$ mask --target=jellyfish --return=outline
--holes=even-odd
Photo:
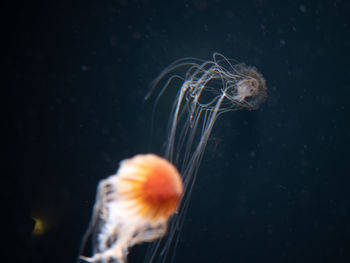
[[[170,113],[169,123],[164,148],[164,157],[178,168],[182,177],[184,188],[182,203],[179,211],[169,224],[169,233],[166,239],[155,242],[150,253],[149,262],[159,259],[160,262],[165,262],[170,247],[174,239],[173,251],[175,251],[186,213],[200,164],[210,135],[215,122],[220,115],[226,112],[235,111],[242,109],[255,110],[266,100],[267,92],[265,80],[255,67],[249,66],[242,63],[235,63],[219,53],[214,53],[212,60],[206,61],[194,58],[186,58],[177,60],[162,71],[152,84],[150,92],[145,97],[146,101],[155,96],[154,109],[154,115],[159,102],[171,88],[178,89],[175,96]],[[181,86],[172,85],[176,80],[180,80]],[[182,74],[175,74],[175,72],[185,72]]]
[[[90,262],[111,262],[126,263],[130,247],[143,242],[155,241],[145,262],[165,261],[172,245],[176,249],[194,185],[205,149],[215,122],[220,115],[226,112],[243,109],[252,110],[257,109],[266,100],[267,92],[265,80],[255,67],[248,66],[242,63],[235,63],[218,53],[213,53],[213,59],[208,61],[192,58],[185,58],[176,61],[163,70],[153,83],[151,91],[145,96],[146,101],[156,94],[154,112],[159,102],[166,92],[174,87],[178,89],[170,111],[169,126],[165,142],[164,159],[153,154],[141,155],[122,161],[116,174],[101,181],[98,186],[91,222],[83,238],[80,254],[80,259]],[[89,257],[81,254],[89,238],[93,241],[93,254]],[[176,78],[182,83],[179,87],[171,85]],[[178,70],[183,70],[184,74],[173,74]],[[179,168],[180,174],[175,168]],[[164,80],[165,84],[161,85]]]
[[[129,248],[139,243],[152,241],[165,235],[167,228],[167,222],[170,216],[176,212],[183,188],[181,177],[175,167],[165,159],[153,154],[144,154],[122,161],[117,173],[101,181],[98,186],[92,218],[88,229],[83,238],[80,254],[80,259],[89,262],[103,262],[101,263],[114,262],[123,263],[127,262],[127,256]],[[91,235],[93,240],[93,255],[89,257],[82,255],[84,247]]]

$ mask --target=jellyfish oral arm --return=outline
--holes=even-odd
[[[255,88],[256,87],[252,86],[252,81],[247,80],[243,80],[238,83],[236,88],[237,90],[237,95],[232,97],[234,98],[233,99],[238,101],[240,102],[244,101],[247,97],[254,95]]]

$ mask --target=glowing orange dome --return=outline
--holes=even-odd
[[[117,186],[119,197],[130,204],[130,209],[140,216],[148,219],[155,220],[167,218],[176,211],[183,190],[183,186],[181,178],[176,168],[171,163],[164,159],[153,154],[147,154],[145,155],[138,155],[122,162],[118,172],[118,186]]]

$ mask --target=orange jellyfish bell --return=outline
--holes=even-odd
[[[176,168],[166,160],[153,154],[149,154],[145,155],[138,155],[131,159],[123,161],[118,172],[118,178],[117,189],[119,198],[127,202],[130,202],[130,208],[136,215],[149,220],[167,219],[172,214],[176,211],[182,193],[183,187],[181,178]]]
[[[82,249],[91,234],[96,234],[93,236],[94,244],[94,253],[91,257],[81,256],[79,257],[88,262],[94,262],[114,260],[121,263],[126,262],[129,247],[142,242],[151,241],[164,236],[166,232],[168,219],[176,211],[182,196],[183,189],[183,185],[181,177],[176,168],[171,163],[164,159],[153,154],[147,154],[143,155],[138,155],[130,159],[122,161],[116,174],[105,179],[100,182],[97,191],[96,200],[90,225],[82,241]]]

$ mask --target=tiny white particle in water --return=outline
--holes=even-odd
[[[307,11],[307,10],[305,6],[301,4],[299,7],[300,11],[304,13]]]
[[[280,39],[280,46],[282,47],[286,45],[286,41],[284,39]]]

